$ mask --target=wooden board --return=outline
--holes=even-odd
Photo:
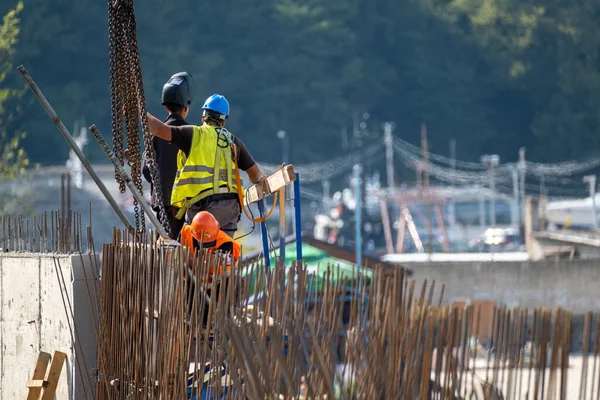
[[[244,202],[246,206],[256,202],[276,192],[280,189],[290,184],[295,181],[296,177],[293,165],[285,165],[279,170],[267,178],[263,188],[263,184],[256,184],[250,187],[246,190]]]
[[[58,351],[54,351],[50,368],[46,379],[48,383],[42,395],[42,400],[53,400],[57,389],[60,375],[67,356],[65,353]]]
[[[45,378],[47,368],[51,358],[51,354],[44,352],[40,352],[37,361],[33,374],[32,379],[28,382],[27,387],[30,389],[26,400],[38,400],[42,392],[42,388],[46,386],[44,378]]]

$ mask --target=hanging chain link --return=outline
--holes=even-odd
[[[118,35],[116,35],[116,29],[115,25],[116,19],[116,9],[109,4],[109,40],[110,62],[110,78],[111,100],[111,112],[112,130],[113,152],[119,161],[123,159],[123,151],[121,117],[120,108],[121,110],[121,102],[119,96],[120,91],[117,90],[118,78],[121,66],[121,63],[116,60],[118,52],[116,50]],[[118,173],[116,167],[114,175],[119,187],[121,193],[125,193],[125,182]]]
[[[162,188],[160,182],[160,176],[156,163],[156,156],[152,143],[152,137],[149,133],[140,59],[138,50],[133,0],[121,0],[114,3],[109,0],[109,37],[110,59],[112,128],[114,152],[123,166],[125,158],[131,170],[131,180],[138,190],[143,194],[140,137],[138,120],[141,116],[142,123],[142,133],[144,137],[144,145],[146,149],[146,159],[150,172],[152,185],[158,199],[162,199]],[[139,206],[138,202],[134,198],[135,226],[139,233],[145,232],[145,219],[143,210]],[[171,234],[165,208],[161,201],[159,205],[159,220],[167,234]],[[125,193],[125,183],[115,171],[115,176],[121,192]],[[127,150],[123,151],[123,118],[125,123]]]

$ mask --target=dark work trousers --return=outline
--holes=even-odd
[[[240,220],[241,214],[241,209],[239,201],[236,197],[228,199],[221,199],[207,198],[191,206],[187,211],[185,219],[186,219],[190,225],[195,215],[201,211],[206,211],[212,214],[219,223],[222,231],[232,238],[237,230],[237,225]]]

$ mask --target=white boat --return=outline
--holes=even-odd
[[[593,228],[593,202],[591,197],[583,199],[564,200],[548,202],[546,206],[546,216],[548,223],[555,225],[557,227],[588,229]],[[598,204],[600,204],[600,194],[595,197],[596,205],[596,210],[598,210]]]

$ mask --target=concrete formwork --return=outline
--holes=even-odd
[[[65,352],[68,357],[60,377],[56,398],[61,399],[83,398],[82,382],[86,382],[88,397],[94,380],[92,376],[96,361],[96,340],[93,322],[96,312],[95,296],[88,296],[86,286],[93,290],[93,277],[90,264],[100,265],[89,256],[56,256],[41,254],[8,254],[0,254],[0,400],[26,398],[28,390],[26,384],[31,377],[40,350],[52,354],[54,350]],[[94,313],[90,312],[90,300],[93,307]],[[84,266],[87,283],[84,278]]]

